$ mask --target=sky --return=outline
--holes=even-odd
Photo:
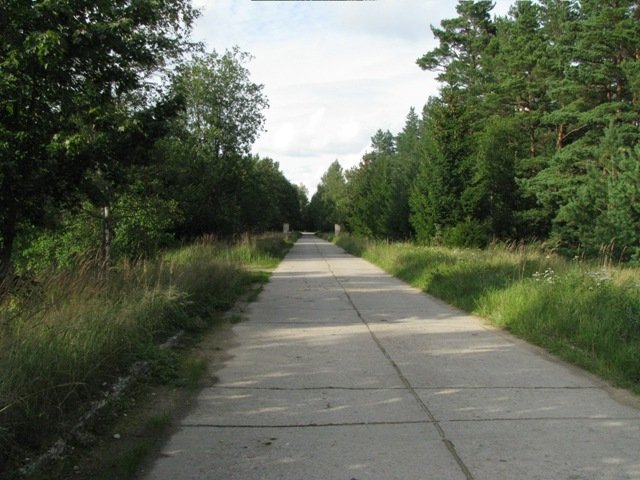
[[[402,130],[411,106],[419,113],[430,96],[439,94],[434,73],[422,71],[416,64],[416,60],[437,45],[429,25],[439,26],[442,19],[455,17],[456,0],[289,1],[283,0],[258,1],[246,0],[193,0],[202,13],[194,28],[193,39],[204,43],[207,50],[221,53],[236,46],[255,57],[245,66],[251,71],[251,81],[262,85],[270,106],[264,113],[266,118],[265,129],[253,146],[253,153],[276,160],[290,182],[307,187],[311,198],[324,172],[335,159],[346,169],[356,166],[370,146],[372,137],[379,128],[396,134]],[[507,14],[511,0],[496,0],[495,16]]]

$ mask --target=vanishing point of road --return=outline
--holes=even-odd
[[[640,412],[636,398],[608,387],[604,383],[473,317],[430,297],[315,236],[304,235],[274,273],[268,285],[247,312],[246,321],[234,326],[235,343],[215,385],[202,390],[193,409],[182,419],[145,478],[151,480],[216,479],[350,480],[547,479],[640,479]]]

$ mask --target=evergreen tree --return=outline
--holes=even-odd
[[[441,28],[431,27],[440,44],[417,61],[420,68],[440,71],[438,78],[443,84],[440,98],[431,100],[427,106],[425,118],[426,151],[411,195],[412,223],[420,240],[426,241],[440,232],[455,228],[458,223],[466,223],[470,213],[465,211],[462,195],[469,186],[474,173],[474,134],[486,116],[489,87],[493,81],[493,73],[489,67],[496,33],[496,25],[489,14],[495,5],[490,1],[478,1],[460,0],[456,8],[459,17],[441,21]]]
[[[394,196],[392,169],[395,153],[395,139],[389,131],[378,130],[372,139],[372,151],[365,154],[359,166],[348,173],[349,201],[349,223],[354,232],[375,237],[385,237],[394,236],[392,230],[392,204]]]
[[[609,243],[615,235],[604,233],[624,226],[608,227],[610,203],[605,182],[612,164],[608,159],[620,148],[633,149],[637,141],[637,99],[634,92],[634,72],[639,61],[637,53],[640,49],[640,26],[637,20],[637,2],[626,0],[599,2],[585,1],[576,6],[575,13],[565,24],[565,30],[571,33],[573,44],[568,53],[563,77],[549,93],[557,107],[546,116],[546,121],[556,127],[556,152],[550,159],[547,167],[532,180],[532,185],[542,203],[555,218],[553,236],[570,249],[582,248],[594,254],[602,244]]]
[[[476,145],[473,175],[461,198],[465,217],[477,221],[487,235],[498,238],[515,238],[518,234],[514,217],[520,205],[520,195],[516,181],[515,160],[523,154],[527,144],[526,139],[509,118],[495,116],[486,120],[483,130],[480,134]]]
[[[336,159],[329,167],[322,177],[316,192],[312,197],[307,212],[309,227],[315,231],[332,231],[335,224],[344,225],[347,220],[347,187],[346,182],[342,168]]]
[[[554,224],[554,237],[566,253],[584,252],[588,255],[597,255],[603,247],[607,247],[621,258],[637,257],[640,247],[640,146],[630,147],[628,141],[618,128],[612,126],[606,130],[601,143],[595,151],[595,160],[589,167],[576,191],[575,196],[560,208]]]
[[[411,187],[417,174],[420,162],[424,155],[422,140],[422,122],[412,106],[407,116],[404,128],[396,137],[396,154],[392,167],[392,174],[394,190],[392,199],[390,228],[393,233],[390,237],[399,238],[409,238],[415,235],[410,220],[410,197]]]
[[[465,219],[461,197],[469,183],[471,172],[469,167],[472,144],[470,126],[465,120],[467,107],[464,103],[446,103],[445,99],[431,98],[423,113],[425,154],[420,164],[418,174],[410,195],[411,215],[411,222],[420,241],[428,241],[444,229],[452,227]],[[450,102],[456,98],[449,98]]]
[[[486,51],[496,31],[494,23],[491,18],[490,13],[494,6],[493,2],[489,0],[474,1],[470,0],[460,0],[456,8],[458,17],[441,21],[441,28],[431,27],[433,34],[439,42],[438,47],[421,57],[417,62],[420,67],[425,70],[440,70],[438,80],[453,89],[469,90],[470,96],[481,94],[489,72],[482,68]]]

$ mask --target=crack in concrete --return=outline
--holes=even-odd
[[[426,425],[434,423],[426,420],[417,420],[415,421],[382,421],[360,422],[328,423],[289,424],[277,424],[273,425],[257,424],[212,424],[200,423],[178,424],[177,426],[181,428],[210,428],[233,429],[239,428],[254,429],[293,429],[316,428],[347,427],[370,426],[390,426],[413,425]]]
[[[433,424],[437,431],[442,441],[467,480],[475,480],[471,472],[455,449],[455,445],[448,439],[444,430],[434,415],[426,404],[422,399],[385,348],[357,307],[346,288],[332,269],[331,265],[315,241],[314,243],[315,247],[327,266],[333,277],[343,291],[348,300],[358,317],[365,326],[376,345],[393,368],[403,384],[429,419],[429,423]]]
[[[435,386],[433,387],[414,387],[415,390],[427,390],[431,391],[446,390],[602,390],[601,388],[593,386]]]
[[[587,420],[592,421],[600,421],[604,422],[617,421],[640,421],[640,417],[612,417],[590,416],[574,416],[572,417],[507,417],[472,419],[455,419],[441,420],[440,423],[459,423],[490,422],[515,421],[583,421]]]
[[[217,389],[251,390],[266,391],[307,391],[330,390],[359,391],[390,391],[405,390],[406,386],[384,387],[357,387],[335,386],[297,387],[261,387],[217,384],[208,388]],[[417,391],[432,391],[455,390],[521,390],[525,391],[562,390],[601,390],[601,388],[588,386],[546,387],[535,386],[531,387],[487,386],[449,386],[417,387],[412,388]]]
[[[330,386],[308,387],[262,387],[240,386],[235,386],[215,385],[209,388],[212,389],[251,390],[262,391],[322,391],[326,390],[351,391],[392,391],[405,390],[405,387],[397,386],[399,387],[352,387]]]

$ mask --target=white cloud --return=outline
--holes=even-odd
[[[292,182],[305,184],[312,195],[322,174],[336,158],[346,168],[356,165],[370,144],[370,139],[377,129],[400,131],[411,105],[420,110],[430,95],[437,94],[437,85],[431,73],[421,71],[415,64],[416,59],[435,46],[429,26],[455,15],[455,1],[429,0],[379,0],[368,2],[337,2],[303,1],[295,2],[235,0],[195,0],[193,4],[204,9],[194,31],[195,39],[220,52],[235,45],[255,56],[249,67],[254,81],[264,84],[270,107],[266,112],[266,128],[254,146],[255,152],[278,161],[285,174]],[[499,0],[495,13],[506,13],[508,0]]]
[[[350,120],[342,124],[340,133],[339,138],[343,143],[347,143],[359,137],[360,129],[360,123],[354,120]]]

